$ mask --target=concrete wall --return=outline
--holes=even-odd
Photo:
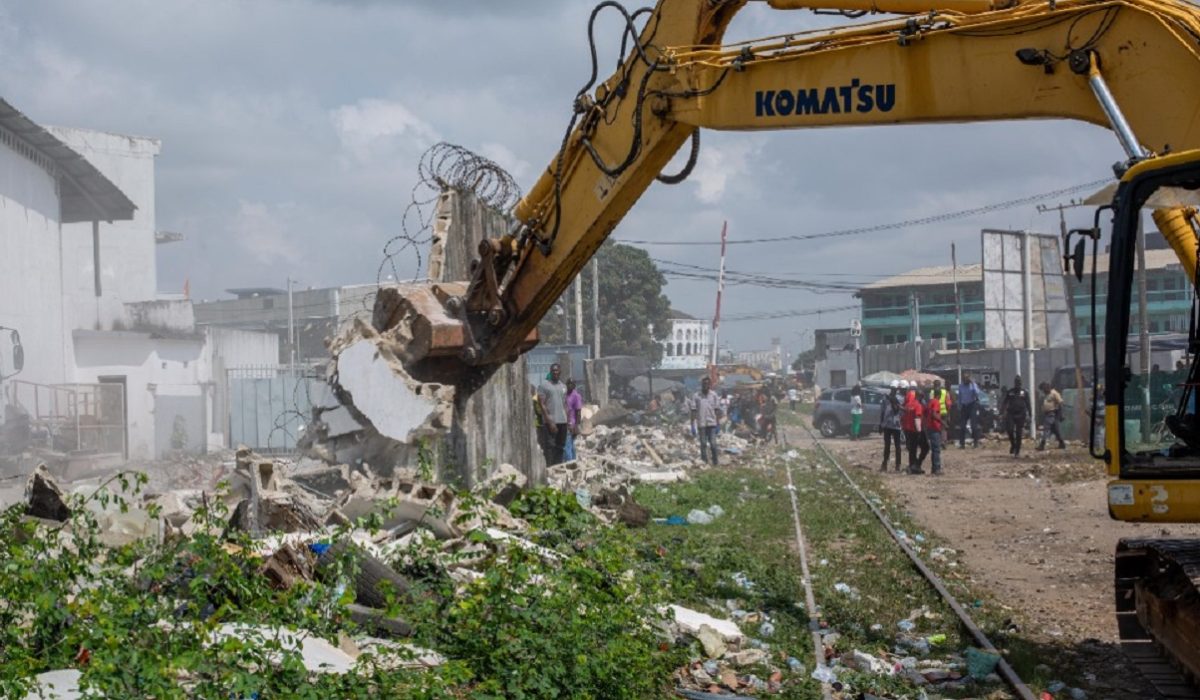
[[[446,442],[448,461],[459,468],[459,479],[467,486],[488,475],[489,468],[508,462],[529,477],[532,483],[545,482],[545,464],[535,437],[532,401],[524,362],[519,360],[498,368],[487,383],[470,395],[460,387],[454,413],[454,423]],[[445,248],[437,271],[440,275],[437,281],[464,280],[469,277],[469,265],[476,253],[479,242],[486,237],[497,237],[509,231],[509,221],[499,213],[488,209],[471,194],[447,190],[439,199],[435,235],[438,239],[434,244]]]
[[[26,381],[49,384],[66,382],[70,376],[62,286],[60,204],[56,181],[45,168],[0,143],[0,261],[5,261],[0,276],[0,325],[15,328],[19,331],[25,349],[25,368],[16,378]],[[13,374],[11,347],[8,331],[0,333],[0,375]]]
[[[917,344],[912,341],[885,345],[873,345],[862,348],[862,371],[864,376],[881,371],[888,371],[897,373],[916,368],[917,352],[918,344],[920,354],[920,367],[926,366],[935,352],[944,351],[946,346],[945,339],[933,339]]]
[[[82,155],[123,191],[138,206],[132,221],[100,223],[100,252],[101,296],[95,294],[92,227],[90,223],[63,225],[63,265],[68,329],[105,330],[119,329],[126,316],[125,303],[155,300],[157,291],[155,228],[156,224],[155,191],[155,159],[161,148],[157,139],[121,135],[78,128],[48,127],[49,131]]]
[[[82,383],[98,383],[103,378],[123,377],[125,381],[129,459],[148,460],[160,456],[164,450],[157,440],[156,417],[156,399],[161,396],[178,396],[203,397],[202,380],[207,378],[203,376],[203,336],[163,338],[140,332],[75,330],[73,334],[76,359],[76,381]]]

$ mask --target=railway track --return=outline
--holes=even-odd
[[[920,574],[955,614],[979,647],[1000,657],[996,671],[1017,697],[1021,700],[1039,700],[1037,695],[1028,687],[974,621],[966,610],[949,591],[942,581],[920,556],[898,533],[888,518],[862,490],[840,463],[821,443],[809,428],[801,427],[812,445],[836,469],[885,529],[893,540],[911,561]],[[791,483],[791,466],[787,468],[790,487]],[[798,514],[797,515],[797,536],[800,537]],[[795,510],[794,490],[792,496]],[[783,441],[787,443],[786,434]],[[807,571],[804,575],[807,582]]]
[[[1148,700],[1200,700],[1200,692],[1141,627],[1131,602],[1134,574],[1142,567],[1149,566],[1145,559],[1153,558],[1153,547],[1149,552],[1130,550],[1117,552],[1116,595],[1119,634],[1122,650],[1129,661],[1158,692],[1159,696]],[[840,474],[876,517],[930,585],[955,613],[983,649],[999,653],[937,576],[920,557],[898,534],[888,519],[860,488],[851,476],[825,447],[810,428],[800,427],[809,442]],[[997,670],[1008,685],[1022,700],[1038,699],[1003,658]],[[1187,576],[1200,581],[1200,549],[1193,546],[1186,552]],[[1180,552],[1172,552],[1178,558]]]

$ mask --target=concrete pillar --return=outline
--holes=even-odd
[[[511,464],[528,477],[531,484],[545,483],[545,463],[535,437],[531,385],[528,381],[524,357],[516,362],[500,366],[482,386],[473,392],[459,386],[453,414],[452,427],[446,438],[444,455],[448,466],[456,467],[459,482],[466,486],[471,486],[501,464]],[[476,257],[479,242],[486,238],[502,236],[510,229],[510,222],[502,213],[488,208],[471,193],[447,190],[439,198],[435,221],[436,269],[431,264],[430,279],[434,281],[465,280],[469,278],[471,261]]]

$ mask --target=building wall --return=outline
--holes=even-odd
[[[662,342],[663,354],[660,365],[661,369],[702,369],[707,367],[711,354],[711,325],[709,321],[698,319],[670,319],[671,329],[667,340]]]
[[[73,334],[77,367],[75,380],[80,383],[99,383],[104,378],[124,377],[126,391],[128,450],[129,458],[135,460],[154,459],[162,455],[167,446],[161,445],[156,438],[157,433],[156,398],[160,396],[183,397],[202,397],[203,355],[204,340],[202,336],[175,339],[159,338],[142,332],[75,330]],[[203,435],[207,430],[200,426],[194,434]],[[173,420],[174,415],[162,417]]]
[[[88,160],[128,196],[137,207],[133,220],[100,224],[100,258],[101,296],[95,294],[92,224],[88,223],[63,225],[63,254],[64,286],[68,329],[109,330],[120,329],[126,312],[124,303],[155,300],[157,293],[155,226],[155,158],[161,149],[158,139],[129,136],[76,128],[48,127],[49,131]]]
[[[60,203],[56,181],[45,168],[0,143],[0,258],[5,264],[0,279],[0,324],[19,330],[25,353],[25,368],[16,378],[21,380],[48,384],[65,382],[69,377],[62,286]],[[13,373],[9,332],[0,332],[0,376]]]
[[[952,283],[940,285],[863,290],[860,294],[863,332],[866,345],[882,345],[912,341],[914,310],[910,294],[915,291],[919,299],[920,336],[922,340],[945,339],[953,345],[957,338],[954,302],[954,287]],[[978,348],[984,345],[984,322],[982,284],[978,281],[960,282],[958,286],[961,303],[961,324],[965,348]]]
[[[1188,279],[1181,266],[1177,264],[1147,271],[1147,311],[1150,334],[1188,333],[1192,297]],[[1075,307],[1076,328],[1080,338],[1090,338],[1092,322],[1091,285],[1087,279],[1081,284],[1070,278],[1069,291]],[[1096,276],[1096,315],[1097,337],[1104,338],[1107,313],[1107,295],[1108,275],[1103,273]],[[1130,334],[1140,333],[1138,314],[1134,306],[1131,315]],[[1136,281],[1135,276],[1133,300],[1135,305],[1138,301]]]

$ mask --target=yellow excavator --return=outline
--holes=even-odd
[[[1134,284],[1142,221],[1152,217],[1195,284],[1197,260],[1196,194],[1200,178],[1200,6],[1179,0],[765,0],[774,10],[810,10],[853,18],[882,13],[877,20],[721,45],[726,27],[749,0],[660,0],[656,7],[631,12],[608,0],[596,6],[589,24],[592,76],[577,94],[561,146],[538,181],[512,212],[516,225],[507,235],[482,242],[471,280],[379,296],[375,317],[404,324],[404,357],[414,376],[479,377],[536,344],[536,324],[652,182],[681,183],[696,164],[700,129],[747,130],[1049,118],[1071,119],[1111,128],[1124,154],[1114,168],[1118,183],[1112,203],[1098,210],[1095,228],[1075,231],[1065,259],[1082,277],[1087,243],[1092,243],[1093,335],[1104,335],[1103,388],[1104,405],[1093,412],[1092,453],[1107,463],[1109,513],[1118,520],[1160,523],[1200,522],[1200,427],[1195,392],[1200,377],[1193,371],[1170,418],[1151,426],[1144,391],[1134,380],[1128,342],[1138,307]],[[1118,627],[1134,657],[1148,658],[1157,643],[1190,675],[1200,678],[1200,541],[1140,540],[1121,542],[1116,553]],[[600,83],[593,27],[600,12],[618,13],[624,21],[621,62],[613,75]],[[1108,238],[1107,290],[1096,290],[1096,249],[1102,234]],[[690,157],[677,175],[661,172],[690,139]],[[1197,356],[1200,310],[1192,310],[1190,358]],[[1163,675],[1158,684],[1165,694],[1174,681]]]

